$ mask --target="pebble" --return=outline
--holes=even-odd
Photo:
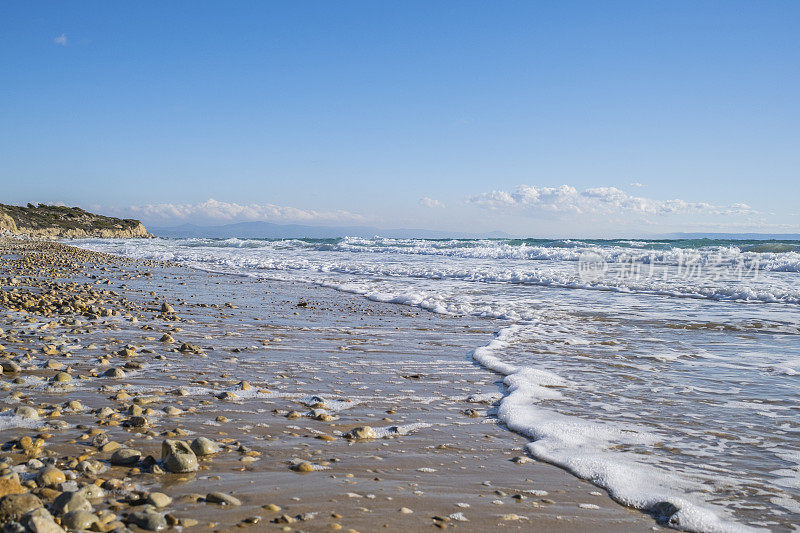
[[[110,460],[112,465],[123,466],[129,466],[137,463],[140,459],[142,455],[140,451],[129,448],[121,448],[114,452]]]
[[[40,487],[55,486],[66,481],[66,476],[62,471],[54,467],[49,466],[40,470],[37,474],[37,482]]]
[[[58,515],[64,514],[69,512],[82,510],[87,511],[92,511],[92,506],[88,500],[81,494],[76,491],[72,492],[64,492],[56,498],[52,505],[52,510]]]
[[[36,509],[44,507],[42,501],[35,495],[27,493],[21,494],[9,494],[0,499],[0,523],[4,523],[18,520],[25,514]]]
[[[221,492],[210,492],[206,497],[206,501],[210,503],[217,503],[223,505],[240,506],[242,502],[237,498],[231,495],[226,494]]]
[[[198,457],[211,455],[219,453],[221,450],[218,444],[211,440],[205,437],[198,437],[191,442],[191,449]]]
[[[345,437],[351,440],[360,440],[373,439],[377,438],[377,434],[373,428],[369,426],[363,426],[354,428],[349,432],[345,434]]]
[[[164,515],[148,509],[142,509],[130,513],[127,518],[127,522],[137,526],[148,531],[159,531],[167,528],[168,524]]]
[[[38,410],[32,407],[28,406],[21,405],[16,407],[14,412],[16,416],[23,418],[30,419],[38,419],[39,415]]]
[[[167,439],[162,442],[162,459],[165,468],[168,472],[177,473],[184,473],[197,471],[199,467],[196,455],[185,441]]]
[[[153,505],[158,508],[162,508],[167,506],[172,503],[172,498],[165,494],[160,492],[153,492],[147,495],[146,503]]]
[[[94,524],[98,522],[98,518],[93,513],[83,510],[78,510],[74,511],[71,511],[65,514],[62,518],[62,524],[68,528],[68,529],[81,531],[90,529]]]

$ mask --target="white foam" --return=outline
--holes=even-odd
[[[503,362],[498,353],[507,347],[524,325],[514,325],[501,330],[489,344],[474,351],[473,358],[485,367],[505,375],[504,381],[508,394],[501,402],[497,416],[509,429],[533,439],[526,448],[533,457],[564,468],[577,476],[605,489],[613,499],[627,506],[661,515],[674,527],[690,531],[717,532],[751,531],[749,527],[732,521],[724,508],[718,508],[696,495],[704,487],[696,481],[679,477],[676,473],[647,464],[612,449],[621,445],[652,445],[658,441],[657,437],[635,428],[609,423],[590,421],[574,416],[565,416],[539,404],[548,400],[559,398],[561,393],[549,387],[566,385],[565,379],[552,373],[527,367],[520,367]],[[677,509],[675,513],[665,502]]]

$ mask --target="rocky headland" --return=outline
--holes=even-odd
[[[133,219],[122,219],[95,214],[76,207],[71,207],[39,204],[37,205],[29,204],[25,207],[0,204],[0,231],[14,235],[26,235],[34,237],[57,238],[145,238],[152,237],[140,221]]]

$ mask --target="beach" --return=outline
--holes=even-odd
[[[46,506],[57,522],[99,531],[174,527],[186,530],[227,530],[250,527],[259,530],[417,530],[453,527],[469,531],[531,529],[620,531],[649,530],[657,526],[651,516],[618,505],[602,490],[554,466],[533,459],[524,451],[529,439],[507,430],[497,419],[498,400],[505,394],[502,378],[472,361],[473,348],[493,341],[495,330],[475,317],[441,315],[306,284],[211,273],[164,262],[126,259],[49,242],[2,240],[4,312],[2,320],[2,411],[0,419],[3,447],[2,490],[36,495],[11,518],[32,521],[37,507]],[[175,458],[188,455],[175,441],[210,455],[195,455],[196,471],[169,472],[173,457],[164,454],[164,440],[171,441]],[[64,505],[65,493],[74,506]]]

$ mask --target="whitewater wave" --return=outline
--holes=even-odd
[[[532,439],[526,448],[533,457],[560,467],[606,490],[613,499],[624,505],[648,512],[664,523],[681,530],[704,532],[740,532],[757,530],[730,520],[724,508],[719,508],[697,496],[708,488],[701,482],[642,462],[613,449],[630,446],[652,446],[660,440],[659,436],[645,432],[640,428],[618,424],[588,421],[576,416],[564,415],[542,406],[543,402],[561,398],[560,388],[568,385],[568,381],[553,373],[530,367],[512,365],[503,361],[501,355],[525,328],[526,324],[516,324],[500,330],[489,344],[474,350],[472,358],[484,367],[504,375],[507,394],[501,401],[497,416],[510,430]]]

